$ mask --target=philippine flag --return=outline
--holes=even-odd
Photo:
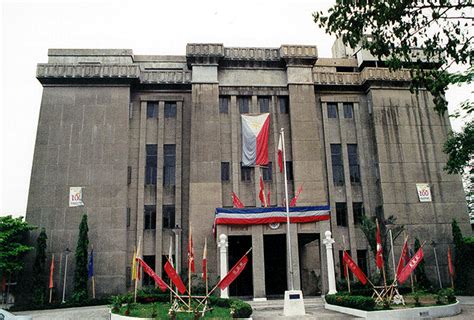
[[[241,115],[242,119],[242,165],[245,166],[268,165],[268,139],[270,120],[269,113],[266,113],[258,115]]]

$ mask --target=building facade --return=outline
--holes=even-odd
[[[48,236],[48,252],[60,255],[67,248],[75,250],[80,220],[84,213],[88,214],[90,242],[95,252],[95,280],[98,295],[123,292],[132,288],[130,267],[135,246],[139,243],[144,259],[160,274],[171,244],[179,269],[186,270],[188,231],[192,227],[197,271],[200,267],[204,240],[208,240],[208,264],[211,281],[217,279],[219,268],[217,241],[213,232],[215,208],[232,207],[231,193],[235,192],[247,207],[259,207],[259,178],[261,174],[274,206],[281,205],[284,197],[283,175],[278,171],[276,150],[280,128],[285,130],[290,197],[303,185],[298,202],[301,206],[331,205],[331,220],[291,225],[293,275],[288,275],[284,224],[237,226],[218,225],[216,235],[225,234],[229,240],[229,264],[234,263],[249,247],[253,247],[248,268],[230,288],[231,295],[261,298],[283,294],[290,276],[306,296],[326,293],[326,256],[321,243],[325,230],[331,230],[336,241],[334,252],[337,273],[340,278],[343,245],[366,272],[375,273],[373,256],[358,225],[362,215],[396,218],[396,224],[403,224],[411,238],[436,242],[442,280],[447,282],[447,246],[451,244],[451,220],[456,217],[465,233],[470,230],[460,176],[446,174],[442,169],[446,160],[441,148],[450,129],[448,118],[435,114],[431,95],[422,89],[417,95],[409,92],[409,71],[392,72],[364,52],[349,55],[336,45],[334,58],[319,58],[315,46],[283,45],[279,48],[243,48],[225,47],[221,44],[188,44],[184,56],[134,55],[131,50],[50,49],[47,63],[38,64],[37,75],[43,89],[26,218],[29,223],[46,228]],[[266,168],[241,167],[241,114],[270,113],[269,151],[270,165]],[[84,206],[69,207],[69,187],[82,187]],[[432,202],[419,202],[416,183],[428,183]],[[435,280],[435,265],[432,250],[425,250],[428,274]],[[403,242],[400,236],[394,243],[397,257]],[[59,276],[55,287],[62,290]],[[151,284],[146,277],[141,285]]]

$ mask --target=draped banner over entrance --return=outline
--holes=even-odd
[[[266,208],[216,208],[215,217],[215,224],[220,225],[247,225],[277,223],[286,223],[286,208],[282,207],[270,207]],[[326,220],[330,219],[330,206],[306,206],[302,207],[290,207],[290,223],[303,223]]]

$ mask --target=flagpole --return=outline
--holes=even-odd
[[[285,202],[287,218],[287,235],[288,257],[289,266],[290,282],[290,289],[294,291],[293,274],[292,256],[291,245],[290,221],[290,216],[288,198],[288,186],[287,181],[286,158],[286,152],[284,136],[284,128],[281,128],[280,134],[282,138],[283,162],[284,179],[285,193]]]
[[[50,286],[49,302],[51,305],[52,299],[52,286]],[[51,273],[50,277],[50,281],[52,284],[52,278],[53,274],[51,272],[51,266],[50,267],[50,273]],[[54,252],[52,255],[52,261],[51,265],[53,265],[54,263]]]
[[[140,268],[139,264],[136,264],[136,273],[135,278],[134,295],[134,301],[136,304],[137,295],[138,277],[138,269]],[[139,252],[141,243],[141,236],[138,241],[137,251],[136,252],[135,259],[139,258],[138,257]]]
[[[207,238],[206,236],[205,241],[206,258],[205,273],[205,279],[206,293],[206,297],[208,294],[208,282],[207,265]]]
[[[383,276],[384,284],[385,291],[387,291],[386,275],[385,268],[384,258],[383,251],[383,246],[381,250],[382,252],[382,272]],[[378,219],[376,219],[376,223],[378,231],[380,234],[380,239],[381,243],[382,243],[380,227],[378,221]]]
[[[92,290],[93,298],[94,300],[96,296],[95,293],[95,277],[94,273],[96,272],[93,272],[92,275],[91,279],[92,281]],[[92,263],[93,261],[93,245],[91,246],[92,252]],[[92,265],[93,267],[93,264]]]
[[[408,242],[408,236],[406,230],[404,230],[404,234],[405,240],[407,244],[407,252],[409,259],[410,257],[410,250]],[[414,286],[413,274],[411,273],[410,273],[410,278],[412,293],[416,292],[415,291]]]
[[[347,264],[343,262],[344,266],[346,277],[345,276],[346,280],[349,294],[351,292],[350,283],[348,268]],[[345,238],[343,234],[343,251],[344,253],[346,251],[346,247]]]
[[[394,249],[393,238],[392,231],[390,228],[389,232],[391,244],[391,252],[393,265],[393,269],[395,284],[397,283],[396,272],[395,258],[394,253]]]
[[[192,249],[190,241],[192,240],[192,228],[190,225],[189,230],[189,238],[191,239],[188,239],[188,302],[189,304],[188,309],[191,310],[191,286],[192,278],[191,280],[192,275],[191,270],[191,263],[190,254],[192,254]]]

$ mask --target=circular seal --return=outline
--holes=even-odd
[[[280,227],[280,223],[276,222],[278,223],[270,223],[269,226],[272,230],[275,230],[279,228]]]

